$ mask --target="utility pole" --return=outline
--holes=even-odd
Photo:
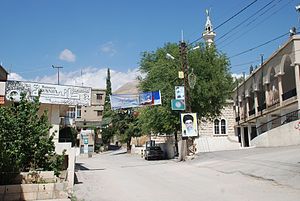
[[[187,113],[191,113],[192,111],[191,107],[190,94],[190,90],[188,74],[188,66],[187,51],[187,47],[186,43],[182,40],[179,44],[179,48],[180,52],[182,67],[183,75],[184,73],[183,81],[185,96],[185,101],[186,107],[185,112]],[[189,148],[191,143],[192,147],[194,143],[194,139],[192,138],[187,137],[182,139],[181,150],[181,154],[180,158],[181,160],[185,160],[187,155],[189,154]]]
[[[61,66],[56,66],[52,65],[52,67],[57,69],[58,83],[59,86],[59,69],[64,68]]]
[[[182,66],[182,70],[184,74],[183,82],[184,86],[185,96],[186,112],[191,112],[190,94],[190,90],[188,76],[188,68],[187,51],[187,46],[185,42],[184,41],[180,41],[180,50]]]

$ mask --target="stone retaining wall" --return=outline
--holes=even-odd
[[[22,184],[12,185],[0,186],[0,201],[15,201],[24,200],[28,201],[33,200],[38,200],[57,199],[61,199],[69,197],[66,191],[67,187],[67,182],[62,182],[64,183],[56,183],[34,184]]]

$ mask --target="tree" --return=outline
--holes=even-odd
[[[47,113],[45,110],[42,115],[38,115],[40,103],[39,102],[39,96],[32,101],[29,101],[23,93],[20,102],[11,104],[8,106],[0,107],[0,170],[1,173],[9,172],[16,173],[23,171],[35,170],[39,168],[46,170],[55,170],[57,175],[63,163],[63,156],[60,156],[55,153],[55,149],[53,140],[53,135],[49,135],[49,131],[51,127],[47,117]]]
[[[110,76],[110,71],[109,67],[107,71],[106,86],[106,93],[104,107],[103,118],[102,122],[103,127],[102,130],[102,140],[104,144],[108,144],[113,136],[114,134],[114,130],[112,126],[112,120],[114,115],[115,115],[113,111],[111,109],[110,95],[112,95],[111,83]]]
[[[107,70],[106,85],[106,93],[104,107],[103,117],[109,117],[110,115],[111,110],[110,95],[112,95],[111,82],[110,71],[109,67]]]
[[[181,65],[178,45],[173,43],[168,43],[163,47],[158,49],[154,52],[143,52],[140,64],[140,71],[145,74],[144,78],[140,77],[140,89],[143,91],[153,91],[160,90],[162,98],[162,105],[160,106],[143,108],[139,119],[141,126],[143,132],[164,133],[168,134],[177,132],[180,129],[179,112],[171,110],[170,104],[175,95],[174,87],[177,86],[183,85],[183,80],[178,79],[178,71],[182,69]],[[198,117],[214,118],[219,115],[226,102],[230,95],[232,84],[232,79],[228,68],[229,62],[225,55],[218,52],[214,46],[207,47],[200,43],[198,44],[200,48],[194,51],[190,51],[188,54],[188,58],[189,72],[193,71],[197,79],[194,89],[191,89],[190,97],[192,112],[198,113]],[[166,53],[170,53],[177,59],[173,60],[168,60],[166,57]]]
[[[138,124],[138,119],[136,113],[132,111],[134,110],[128,109],[126,110],[119,110],[117,114],[116,112],[115,115],[113,119],[113,125],[117,135],[118,135],[122,143],[126,143],[127,147],[127,152],[130,153],[131,149],[131,138],[133,137],[137,137],[141,136],[141,131]]]

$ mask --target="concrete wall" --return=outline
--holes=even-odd
[[[64,199],[68,198],[68,194],[66,191],[66,183],[45,183],[43,184],[24,184],[12,185],[0,186],[0,201],[6,201],[25,200],[41,200]]]
[[[251,141],[251,145],[258,147],[271,147],[280,146],[299,145],[300,143],[300,131],[299,124],[300,120],[297,120],[281,126],[266,132],[258,136],[252,140]]]
[[[75,169],[76,149],[75,147],[71,147],[71,143],[67,142],[69,143],[55,143],[55,149],[56,153],[61,154],[62,154],[63,150],[66,150],[66,155],[68,155],[68,163],[67,176],[68,186],[68,190],[71,191],[73,190],[74,179]]]
[[[0,80],[0,96],[5,96],[5,82],[1,82]]]
[[[194,142],[196,145],[197,152],[208,152],[212,151],[231,150],[238,149],[241,147],[239,141],[238,143],[238,138],[235,134],[234,129],[235,119],[233,107],[233,102],[228,102],[226,106],[222,111],[221,115],[217,118],[218,120],[225,119],[226,121],[226,134],[214,134],[214,122],[205,119],[201,119],[199,125],[199,138],[196,138]]]
[[[220,151],[225,150],[231,150],[240,149],[241,147],[237,137],[235,136],[224,136],[216,137],[205,136],[201,137],[197,138],[199,139],[195,139],[195,141],[197,152],[196,150],[197,153],[202,152]]]

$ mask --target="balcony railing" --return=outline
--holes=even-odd
[[[297,110],[292,112],[276,118],[261,125],[262,126],[257,127],[257,134],[259,135],[270,130],[280,126],[287,123],[300,119],[300,110]]]
[[[248,112],[249,116],[256,114],[255,113],[255,109],[254,109],[252,110],[251,110]]]
[[[297,95],[296,88],[293,89],[283,94],[282,95],[282,100],[284,101],[288,99]]]
[[[266,103],[263,104],[258,106],[258,111],[262,111],[262,110],[266,109]]]

